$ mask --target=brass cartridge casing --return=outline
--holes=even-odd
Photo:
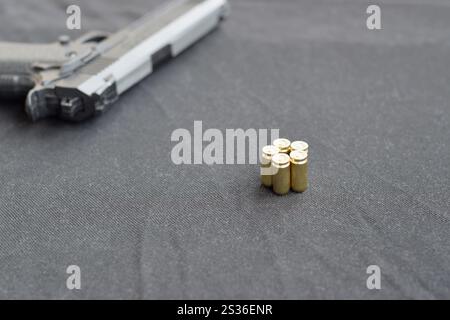
[[[274,170],[274,174],[272,178],[272,184],[273,190],[276,194],[281,195],[287,194],[289,192],[291,184],[290,179],[290,158],[288,154],[282,153],[278,153],[272,157],[272,165]]]
[[[307,190],[308,186],[308,158],[307,160],[308,155],[306,151],[293,151],[290,153],[291,167],[290,165],[291,175],[291,187],[293,191],[298,192],[303,192]]]
[[[273,145],[278,148],[280,153],[289,153],[290,151],[290,144],[291,144],[290,140],[284,138],[280,138],[273,141]]]
[[[263,147],[262,151],[261,162],[261,183],[266,187],[271,187],[272,185],[272,180],[273,172],[271,162],[273,156],[278,153],[278,148],[272,145],[268,145],[268,146]]]
[[[292,141],[290,147],[291,152],[294,151],[303,151],[308,152],[308,147],[309,149],[308,143],[307,143],[304,141]]]

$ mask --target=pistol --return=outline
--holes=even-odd
[[[57,117],[64,120],[78,122],[103,113],[116,101],[121,94],[153,72],[156,66],[169,59],[175,57],[216,28],[229,13],[229,6],[227,0],[184,0],[174,2],[144,16],[124,29],[112,34],[96,31],[92,31],[73,41],[68,36],[61,36],[57,42],[48,44],[35,44],[0,42],[0,96],[13,97],[26,97],[25,110],[29,118],[34,121],[48,117]]]

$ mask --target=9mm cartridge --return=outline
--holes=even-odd
[[[293,191],[303,193],[308,187],[308,153],[305,151],[292,151],[290,154],[290,160],[291,164],[290,168],[291,172],[291,187]]]
[[[307,154],[309,146],[307,142],[303,141],[293,141],[290,146],[291,153],[293,151],[305,151]]]
[[[280,153],[289,153],[290,151],[290,147],[291,143],[290,140],[284,138],[280,138],[273,141],[273,145],[278,148]]]
[[[272,145],[268,145],[268,146],[263,147],[262,151],[261,162],[261,182],[263,186],[267,187],[271,187],[272,185],[272,178],[274,170],[273,169],[271,164],[272,162],[272,158],[274,155],[278,153],[278,148]]]
[[[274,174],[272,178],[272,184],[273,190],[276,194],[281,195],[287,194],[289,192],[291,185],[290,178],[290,156],[285,153],[276,153],[272,158],[272,165],[274,170]]]

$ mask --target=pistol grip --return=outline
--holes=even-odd
[[[26,97],[27,93],[35,87],[35,83],[30,75],[24,74],[20,75],[16,75],[0,74],[0,97],[9,99],[9,98],[13,99]]]
[[[36,64],[60,64],[67,59],[65,55],[66,53],[63,47],[57,43],[47,44],[32,44],[20,43],[0,42],[0,97],[5,98],[13,98],[24,97],[29,91],[35,87],[35,83],[37,76],[33,67]]]

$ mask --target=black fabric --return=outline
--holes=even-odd
[[[377,1],[382,10],[382,31],[368,31],[365,25],[367,1],[293,1],[231,1],[232,13],[228,21],[216,32],[133,88],[104,116],[78,125],[51,120],[30,124],[20,103],[0,102],[0,298],[273,298],[277,299],[328,298],[450,298],[450,236],[449,232],[450,184],[450,4],[446,1]],[[252,165],[174,165],[170,159],[172,131],[178,128],[193,130],[194,119],[203,121],[203,128],[280,128],[281,136],[310,142],[310,189],[305,193],[279,197],[259,187],[259,167]],[[145,0],[109,1],[1,0],[0,5],[0,34],[1,40],[43,42],[54,41],[61,33],[78,34],[65,30],[66,8],[69,4],[81,4],[84,31],[97,29],[111,31],[123,27],[159,3]],[[82,268],[82,290],[69,291],[66,287],[66,266],[75,264]],[[373,264],[381,266],[381,290],[366,289],[366,267]]]

